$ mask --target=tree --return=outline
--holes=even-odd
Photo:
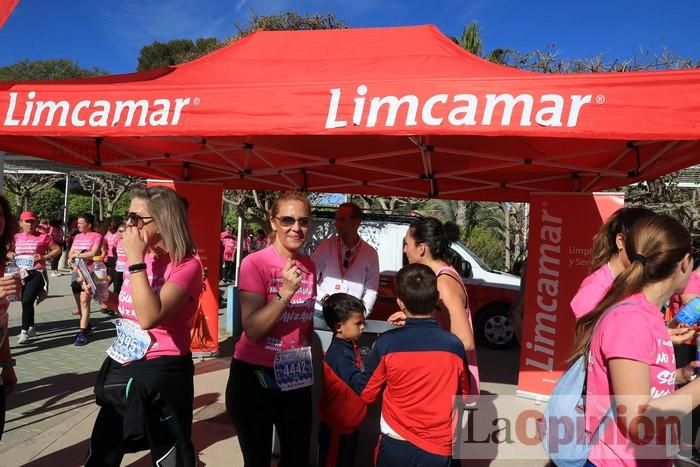
[[[49,220],[63,218],[64,193],[60,190],[53,186],[39,191],[32,195],[29,205],[31,210],[40,218],[45,218]]]
[[[52,80],[63,80],[67,79],[91,77],[110,74],[106,71],[95,67],[86,69],[80,67],[78,63],[67,59],[56,59],[52,60],[42,60],[34,61],[24,60],[8,66],[0,67],[0,81]]]
[[[478,23],[474,21],[464,28],[462,35],[458,38],[452,38],[458,45],[474,55],[481,56],[483,52],[483,45],[479,30]]]
[[[345,21],[337,19],[333,13],[301,15],[295,12],[287,12],[277,15],[253,15],[250,24],[242,26],[236,25],[238,33],[228,40],[231,42],[258,31],[275,31],[308,30],[345,29],[349,27]]]
[[[137,71],[143,71],[171,66],[190,61],[207,54],[225,45],[225,42],[220,42],[215,38],[212,37],[208,38],[199,38],[194,41],[187,39],[178,39],[163,43],[156,41],[149,45],[143,47],[138,58],[138,62]]]
[[[36,193],[54,186],[57,182],[61,181],[61,177],[57,175],[21,174],[15,174],[5,173],[5,189],[14,195],[15,199],[16,212],[29,210],[30,200]]]
[[[128,191],[139,178],[118,175],[98,174],[75,174],[74,176],[85,191],[92,193],[95,197],[96,219],[100,221],[113,217],[114,213],[115,207],[120,200]]]

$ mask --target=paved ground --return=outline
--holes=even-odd
[[[10,309],[10,336],[13,354],[17,360],[18,387],[8,400],[7,422],[0,446],[0,466],[60,467],[82,465],[97,409],[91,392],[96,374],[105,356],[104,352],[114,335],[108,316],[94,309],[92,314],[94,331],[89,344],[81,348],[72,345],[79,321],[71,313],[75,306],[69,288],[69,275],[51,279],[51,297],[37,308],[37,327],[40,334],[27,344],[19,346],[17,342],[21,312],[19,304],[13,303]],[[201,465],[218,466],[243,466],[242,458],[235,434],[225,414],[224,395],[232,346],[230,336],[223,335],[221,341],[221,357],[196,362],[193,438]],[[494,394],[513,394],[518,364],[518,352],[514,350],[497,352],[480,350],[483,391]],[[357,462],[358,466],[370,465],[369,457],[375,441],[376,420],[370,420],[362,437],[363,450]],[[464,462],[464,465],[517,465],[540,466],[546,463],[540,460],[522,461],[500,460],[496,461]],[[144,466],[151,465],[147,453],[127,455],[123,465]],[[220,310],[220,321],[222,330],[224,310]]]

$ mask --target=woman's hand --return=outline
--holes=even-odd
[[[12,393],[16,386],[17,380],[16,375],[12,366],[7,368],[3,368],[1,373],[1,377],[3,382],[4,391],[6,396]]]
[[[398,311],[394,313],[387,319],[388,323],[398,326],[402,326],[405,324],[406,320],[406,314],[402,311]]]
[[[289,259],[288,258],[282,272],[283,285],[280,289],[279,293],[285,300],[289,300],[296,292],[300,286],[302,281],[302,272],[293,260]]]
[[[0,277],[0,299],[3,299],[9,296],[17,296],[17,292],[22,288],[20,276],[18,275],[14,276],[6,276]]]
[[[691,338],[696,334],[696,330],[685,325],[680,326],[675,328],[667,328],[670,337],[673,344],[676,345],[682,344]]]
[[[700,367],[700,361],[693,361],[683,367],[679,369],[678,377],[676,383],[679,384],[684,384],[690,381],[692,376],[695,374],[695,369]]]
[[[123,233],[120,243],[127,257],[129,264],[137,264],[143,262],[148,242],[148,235],[145,229],[140,230],[134,226],[128,226]]]

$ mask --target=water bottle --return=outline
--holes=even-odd
[[[674,322],[675,323],[680,324],[684,324],[688,326],[693,326],[700,323],[700,297],[696,297],[689,301],[686,305],[682,307],[672,320],[672,326]]]
[[[107,271],[107,267],[103,261],[101,256],[93,256],[92,273],[96,288],[95,297],[99,302],[105,302],[109,296]]]
[[[4,271],[4,276],[7,277],[9,276],[19,278],[20,276],[20,269],[14,261],[15,260],[10,260],[6,265]],[[18,289],[16,295],[6,296],[7,300],[11,302],[13,301],[17,301],[21,300],[21,289]]]

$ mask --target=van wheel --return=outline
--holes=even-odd
[[[474,326],[475,338],[477,343],[491,348],[498,349],[506,348],[512,345],[514,340],[514,335],[513,326],[509,314],[509,304],[497,304],[489,305],[479,310],[474,317]]]

